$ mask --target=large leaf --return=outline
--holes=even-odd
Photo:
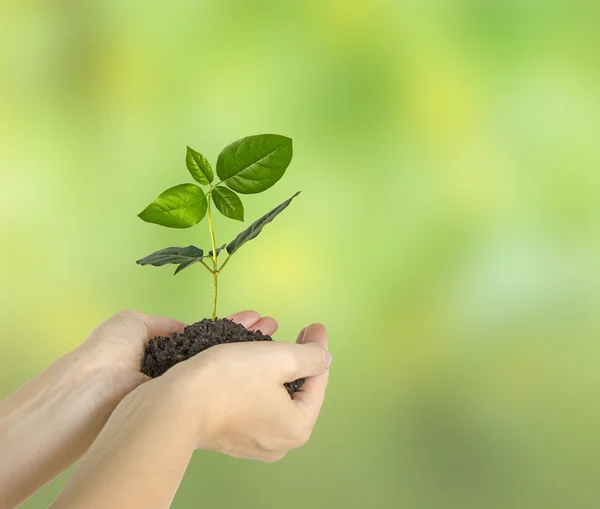
[[[174,264],[178,265],[175,274],[195,263],[205,258],[203,250],[192,245],[185,247],[170,247],[155,252],[141,259],[136,261],[136,263],[143,266],[148,265],[157,266],[161,266],[169,264]]]
[[[186,156],[186,166],[195,180],[201,184],[206,185],[212,182],[214,178],[214,174],[211,166],[207,159],[201,154],[192,149],[188,145]]]
[[[244,209],[241,201],[237,194],[223,186],[219,186],[213,189],[212,194],[213,200],[217,209],[225,216],[236,220],[243,221],[244,219]]]
[[[207,199],[202,189],[198,186],[194,184],[181,184],[165,191],[152,203],[143,211],[138,215],[141,219],[147,222],[173,228],[187,228],[193,226],[201,221],[205,215],[207,208]]]
[[[238,140],[229,145],[220,153],[217,163],[217,174],[226,185],[233,190],[243,194],[250,194],[259,193],[271,187],[282,177],[291,161],[293,153],[292,140],[284,136],[271,134],[263,134],[248,137]]]
[[[255,222],[248,228],[242,232],[231,242],[227,246],[227,250],[229,254],[232,254],[240,248],[244,244],[250,240],[254,239],[262,230],[270,222],[288,206],[294,198],[301,193],[297,192],[290,198],[272,210],[264,216]]]

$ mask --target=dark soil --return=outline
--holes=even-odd
[[[272,341],[271,337],[259,331],[249,331],[243,326],[227,319],[218,319],[214,321],[206,318],[185,328],[183,333],[175,333],[168,337],[157,337],[151,340],[147,346],[141,368],[142,373],[154,378],[161,375],[174,365],[188,359],[212,346],[227,343],[254,341]],[[291,397],[296,392],[300,391],[305,379],[299,379],[288,383],[284,384]]]

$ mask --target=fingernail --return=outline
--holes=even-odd
[[[328,369],[331,364],[332,362],[332,356],[330,352],[328,352],[328,354],[326,366]]]
[[[305,338],[307,331],[308,327],[304,328],[302,332],[302,336],[300,342],[302,344],[306,343],[305,342]]]

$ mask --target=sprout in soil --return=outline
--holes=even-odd
[[[211,201],[221,214],[235,220],[244,221],[244,207],[238,194],[258,194],[268,189],[281,179],[290,163],[293,155],[292,140],[284,136],[271,134],[263,134],[243,138],[232,143],[223,149],[217,158],[216,172],[220,181],[213,185],[214,175],[211,165],[203,155],[187,146],[186,165],[194,180],[205,188],[195,184],[181,184],[166,190],[138,215],[144,221],[172,228],[189,228],[201,222],[206,215],[211,242],[211,248],[206,255],[204,250],[193,245],[185,247],[169,247],[155,252],[137,261],[139,265],[163,266],[169,264],[176,264],[175,275],[198,262],[213,276],[213,299],[212,320],[204,320],[186,328],[184,333],[153,340],[147,348],[142,371],[151,376],[157,376],[176,363],[195,354],[212,345],[225,342],[267,340],[272,339],[258,332],[252,333],[227,320],[217,320],[218,277],[234,254],[247,242],[259,235],[263,228],[287,207],[299,192],[276,207],[240,233],[230,242],[217,247],[211,211]],[[227,256],[219,267],[219,257],[222,251],[227,251]],[[287,386],[291,394],[300,388]]]

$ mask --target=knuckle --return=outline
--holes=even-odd
[[[147,315],[141,312],[134,310],[125,310],[124,319],[132,323],[135,323],[144,328],[145,328],[148,333],[151,334],[152,330],[149,324]]]
[[[325,366],[327,363],[327,351],[323,348],[319,346],[315,346],[316,351],[315,355],[319,366]]]
[[[276,454],[271,454],[267,455],[262,458],[262,461],[268,463],[274,463],[284,458],[286,454],[284,453],[274,453]]]
[[[141,312],[129,309],[123,309],[125,310],[121,310],[113,317],[116,318],[129,319],[133,319],[142,321],[143,319],[143,315]]]
[[[309,423],[303,420],[292,423],[288,423],[286,427],[288,431],[282,435],[281,448],[286,450],[295,449],[304,446],[308,441],[312,433],[312,425]]]
[[[301,366],[301,362],[298,355],[291,349],[286,349],[280,353],[281,357],[281,365],[286,367],[286,369],[294,373],[300,370]]]
[[[309,440],[312,434],[313,426],[307,422],[303,421],[298,423],[296,427],[294,441],[294,447],[300,447],[306,444]]]

